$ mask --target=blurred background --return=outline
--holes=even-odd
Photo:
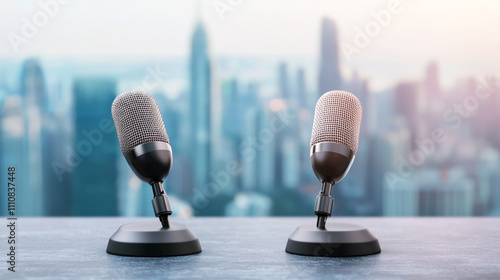
[[[497,126],[500,115],[500,49],[498,1],[277,1],[218,1],[12,1],[3,0],[0,15],[0,128],[1,182],[7,182],[7,167],[16,166],[17,216],[153,216],[151,187],[135,177],[120,151],[110,111],[112,101],[121,92],[135,89],[149,92],[159,105],[174,153],[174,166],[164,185],[176,216],[311,216],[320,185],[312,171],[309,159],[309,145],[315,103],[322,93],[339,88],[354,93],[363,105],[363,120],[357,157],[347,177],[334,188],[335,216],[500,216],[500,133]],[[8,200],[5,186],[0,193],[2,204]],[[7,215],[7,207],[0,207],[0,215]]]

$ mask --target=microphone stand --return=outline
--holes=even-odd
[[[202,250],[198,239],[185,225],[170,222],[169,217],[172,212],[168,197],[165,192],[162,185],[162,181],[150,181],[154,195],[152,202],[155,214],[160,219],[162,227],[160,227],[157,221],[151,222],[133,223],[122,225],[109,240],[106,251],[111,254],[126,256],[145,257],[159,257],[189,255],[198,253]]]

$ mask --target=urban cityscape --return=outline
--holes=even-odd
[[[440,64],[430,58],[419,80],[403,80],[381,91],[370,88],[371,77],[365,77],[352,68],[348,76],[342,74],[339,28],[334,18],[324,17],[318,21],[318,29],[310,32],[320,32],[320,49],[315,60],[290,58],[275,61],[264,58],[219,56],[210,53],[210,28],[199,18],[191,33],[189,56],[139,61],[71,61],[37,57],[0,62],[4,70],[0,75],[0,146],[2,177],[10,165],[16,167],[18,216],[153,216],[151,187],[135,176],[121,153],[111,115],[111,104],[117,95],[126,90],[144,90],[154,97],[160,109],[172,147],[174,159],[173,168],[164,184],[176,216],[313,216],[315,198],[321,187],[311,168],[309,157],[310,140],[315,103],[322,94],[330,90],[339,89],[350,91],[359,98],[363,107],[363,116],[357,157],[349,173],[333,190],[335,216],[500,216],[500,134],[496,128],[500,115],[500,82],[496,76],[460,78],[453,87],[443,87],[440,75]],[[318,74],[313,80],[309,71],[313,66]],[[214,70],[229,73],[233,75],[215,75]],[[88,75],[92,68],[99,69],[97,75]],[[0,199],[6,201],[6,192],[0,192]],[[5,206],[0,214],[8,215]]]

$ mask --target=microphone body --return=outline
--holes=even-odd
[[[112,114],[121,148],[123,154],[129,165],[137,177],[151,185],[153,190],[153,196],[152,203],[155,215],[159,218],[164,228],[170,227],[169,216],[172,212],[168,197],[165,193],[162,184],[164,179],[170,171],[173,163],[172,151],[167,133],[158,107],[155,101],[149,94],[139,91],[131,91],[120,94],[114,101],[112,107]]]
[[[331,216],[333,210],[334,200],[331,194],[333,185],[341,181],[347,174],[354,161],[358,146],[359,131],[361,123],[362,111],[361,105],[359,101],[353,94],[343,91],[330,91],[321,96],[316,106],[311,141],[310,157],[311,161],[311,165],[316,176],[322,184],[322,188],[316,199],[315,209],[314,213],[318,216],[317,223],[317,228],[325,228],[327,218]]]

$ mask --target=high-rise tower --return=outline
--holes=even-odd
[[[318,99],[323,94],[331,90],[338,90],[342,89],[342,80],[339,67],[338,42],[338,32],[335,23],[330,19],[323,17],[321,31],[321,45],[320,64],[319,83],[318,88],[319,92]]]
[[[207,37],[205,29],[200,21],[196,24],[191,43],[190,66],[189,70],[190,72],[190,108],[189,112],[191,141],[191,156],[192,170],[194,175],[193,180],[193,186],[197,191],[202,191],[204,186],[208,183],[208,176],[211,163],[211,151],[210,147],[211,131],[211,76],[210,61],[208,53]]]
[[[77,160],[72,174],[72,195],[73,215],[80,216],[115,216],[119,214],[118,207],[118,174],[117,161],[122,159],[119,153],[117,139],[114,133],[107,133],[100,129],[103,121],[108,123],[112,120],[110,107],[116,95],[116,83],[113,79],[96,77],[76,78],[73,84],[74,116],[74,127],[75,133],[72,148],[66,151],[74,156]]]
[[[42,199],[43,195],[42,184],[43,186],[42,159],[42,129],[46,115],[46,93],[43,72],[38,60],[34,59],[28,59],[23,63],[21,72],[20,83],[20,92],[23,102],[24,107],[21,114],[23,115],[24,125],[23,149],[20,153],[22,160],[19,173],[17,177],[22,178],[20,184],[26,187],[19,190],[19,209],[19,214],[33,216],[41,215],[43,211]],[[21,173],[25,170],[25,174]]]
[[[439,98],[441,94],[441,91],[439,81],[439,72],[437,63],[433,61],[428,65],[426,73],[425,86],[426,94],[430,96],[432,98]]]

